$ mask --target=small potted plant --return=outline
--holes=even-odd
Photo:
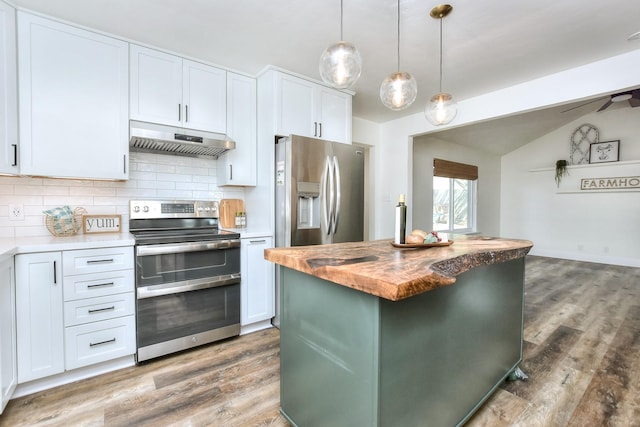
[[[555,166],[555,180],[558,187],[559,187],[560,182],[563,177],[569,175],[568,168],[567,169],[568,164],[567,160],[557,160]]]

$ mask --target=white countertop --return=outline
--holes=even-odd
[[[72,250],[98,248],[124,246],[133,246],[135,243],[134,236],[127,232],[120,233],[81,234],[65,237],[45,236],[6,238],[0,238],[0,256],[12,256],[16,254],[68,250]],[[271,233],[262,229],[247,227],[249,228],[224,228],[227,230],[239,233],[242,238],[272,237]]]
[[[244,228],[221,228],[225,230],[234,232],[239,233],[242,239],[246,238],[269,237],[273,237],[272,233],[261,228],[249,227]]]
[[[129,232],[124,233],[81,234],[65,237],[43,236],[30,237],[0,238],[0,255],[6,255],[10,256],[21,253],[28,253],[54,251],[111,247],[126,246],[133,246],[135,242],[134,238]]]

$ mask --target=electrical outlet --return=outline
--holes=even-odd
[[[25,219],[24,214],[24,209],[23,205],[14,204],[10,204],[9,207],[9,220],[15,221],[19,220],[23,220]]]

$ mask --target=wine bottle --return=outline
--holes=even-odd
[[[400,193],[398,204],[395,209],[395,226],[394,243],[399,244],[405,244],[406,226],[406,212],[405,195]]]

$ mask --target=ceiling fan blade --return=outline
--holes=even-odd
[[[598,98],[586,102],[576,106],[569,108],[565,110],[561,111],[561,113],[565,113],[582,107],[590,104],[596,102],[600,101],[606,98]]]
[[[640,89],[636,89],[632,91],[632,98],[628,100],[631,106],[632,107],[636,107],[640,106]]]
[[[597,110],[597,112],[603,111],[604,110],[609,107],[612,103],[612,101],[610,98],[604,105]]]

